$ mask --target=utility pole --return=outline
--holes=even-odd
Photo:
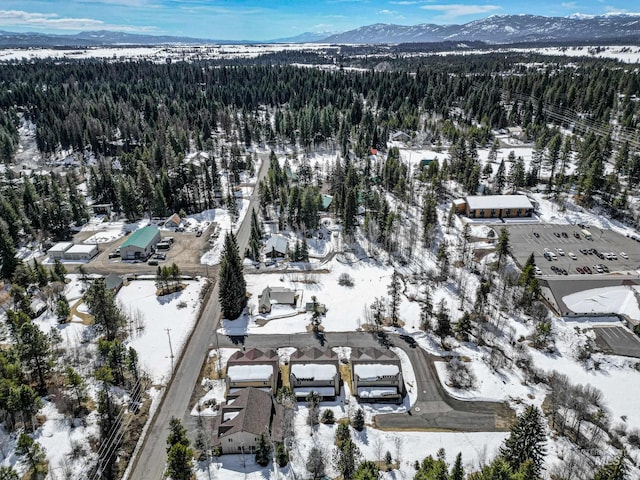
[[[174,369],[174,354],[173,354],[171,341],[170,334],[170,330],[172,330],[168,328],[164,330],[167,332],[167,333],[170,351],[171,367],[171,375],[173,375]]]

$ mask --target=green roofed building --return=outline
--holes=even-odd
[[[331,204],[333,200],[333,196],[325,194],[321,195],[322,206],[322,210],[324,211],[328,211]]]
[[[146,260],[153,252],[156,246],[160,241],[160,232],[156,227],[150,226],[146,226],[132,233],[126,241],[121,245],[121,258],[124,260]]]

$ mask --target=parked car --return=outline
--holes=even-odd
[[[158,266],[158,261],[152,259],[147,262],[149,266]]]
[[[592,270],[588,266],[584,266],[583,269],[587,274],[592,274]]]
[[[109,259],[118,258],[120,257],[120,253],[116,252],[111,252],[108,257]]]
[[[579,249],[579,252],[584,255],[588,255],[589,254],[589,250],[587,249]]]
[[[577,272],[581,274],[585,274],[586,273],[582,267],[576,267]]]
[[[561,256],[565,256],[565,253],[563,249],[561,248],[556,248],[557,253]]]
[[[598,273],[604,273],[604,270],[598,265],[594,265],[593,264],[592,269]]]
[[[571,259],[576,260],[577,260],[577,256],[572,252],[568,252],[568,254],[567,254]]]
[[[603,264],[599,264],[598,266],[602,269],[604,273],[608,273],[610,272],[607,266]]]
[[[563,276],[564,275],[568,275],[568,271],[566,269],[562,268],[560,270]]]
[[[537,275],[542,275],[542,271],[539,267],[535,266],[534,267],[534,274]]]
[[[562,237],[564,238],[568,238],[568,234],[565,232],[561,232]]]
[[[196,233],[196,237],[201,237],[203,233],[202,230],[197,230]]]
[[[620,256],[625,259],[629,259],[628,255],[624,252],[620,252]]]
[[[533,232],[534,237],[539,238],[540,236],[538,232]]]
[[[574,230],[573,235],[574,237],[579,239],[580,237],[580,236],[579,232],[575,231]]]
[[[154,259],[161,260],[166,260],[166,254],[164,253],[157,253],[154,255]]]
[[[557,238],[561,238],[561,236],[559,232],[554,232],[554,234]]]

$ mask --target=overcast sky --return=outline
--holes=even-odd
[[[81,31],[102,29],[141,33],[178,35],[210,39],[241,40],[264,40],[294,36],[304,32],[338,32],[376,23],[391,23],[407,25],[422,23],[459,24],[496,14],[535,14],[549,16],[566,16],[576,13],[597,15],[615,12],[625,13],[634,6],[638,0],[588,0],[558,2],[550,0],[526,1],[497,0],[477,1],[454,0],[448,3],[441,0],[301,0],[297,1],[243,0],[0,0],[0,29],[11,31],[36,31],[48,33],[76,33]]]

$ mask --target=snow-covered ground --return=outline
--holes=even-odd
[[[133,281],[123,287],[117,295],[116,299],[125,311],[134,319],[140,318],[140,329],[136,319],[131,326],[128,344],[138,351],[141,367],[150,374],[154,383],[165,384],[171,370],[171,352],[169,344],[169,336],[173,354],[177,359],[195,323],[200,303],[199,296],[206,280],[198,278],[194,281],[185,281],[186,287],[182,291],[160,297],[156,296],[155,281]]]

